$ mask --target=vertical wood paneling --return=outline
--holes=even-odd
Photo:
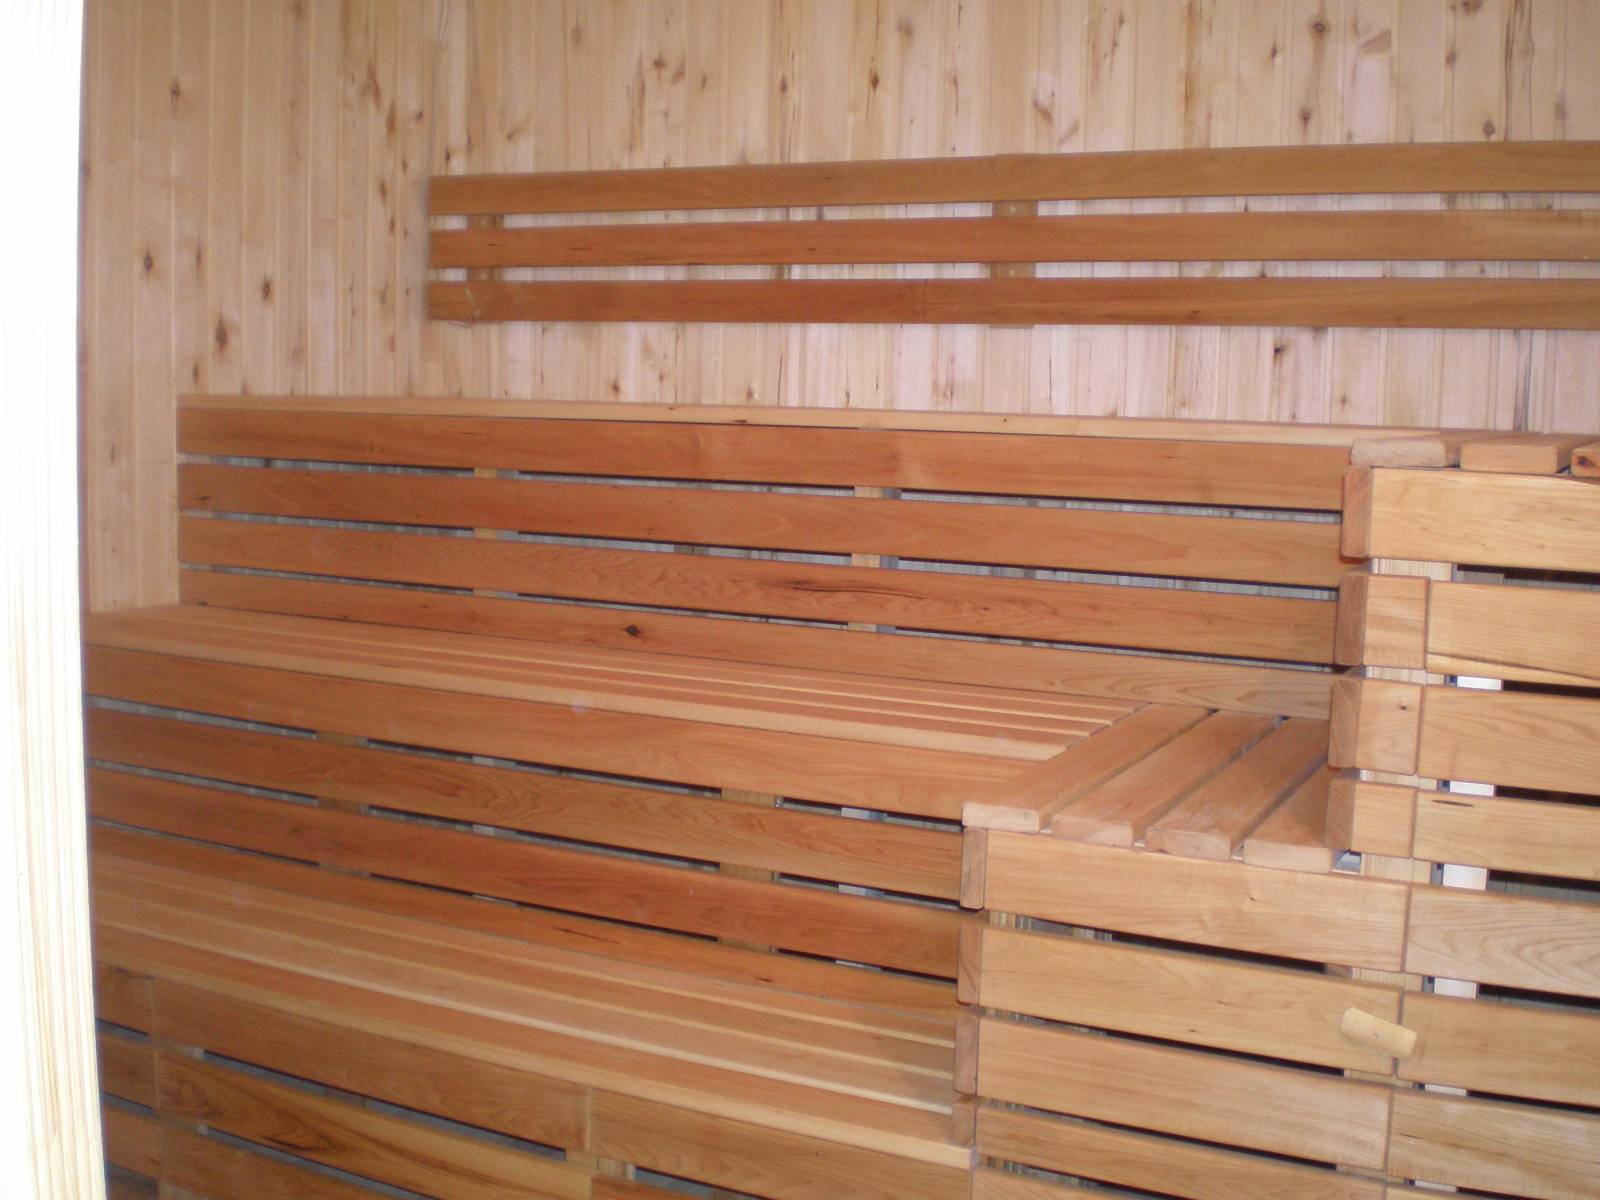
[[[171,404],[179,389],[471,393],[553,398],[864,405],[1600,429],[1593,374],[1600,334],[1275,329],[484,326],[465,328],[423,321],[420,287],[425,252],[424,181],[430,173],[1202,145],[1600,136],[1600,6],[1585,0],[1494,0],[1453,4],[1382,0],[114,0],[90,0],[83,289],[89,587],[96,608],[171,598]],[[804,268],[805,273],[878,275],[882,267]],[[1437,275],[1429,263],[1352,268]],[[1043,268],[1047,272],[1119,274],[1126,266]],[[1254,263],[1186,267],[1250,275]],[[1315,204],[1263,197],[1252,208]],[[1354,198],[1345,207],[1387,206],[1390,200]]]

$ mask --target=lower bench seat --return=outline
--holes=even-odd
[[[891,1196],[905,1179],[919,1179],[918,1195],[958,1195],[970,1158],[952,1129],[952,1013],[904,1012],[478,933],[316,896],[312,871],[277,866],[276,888],[221,879],[227,855],[215,851],[174,866],[159,840],[126,834],[102,837],[94,862],[98,963],[154,980],[152,1033],[235,1059],[270,1062],[279,1071],[364,1092],[382,1086],[343,1065],[364,1040],[412,1048],[420,1066],[435,1052],[515,1078],[524,1092],[515,1113],[492,1113],[481,1103],[415,1105],[554,1145],[699,1177],[746,1184],[766,1170],[782,1194],[813,1194],[784,1179],[750,1153],[756,1144],[826,1145],[834,1195]],[[696,1163],[693,1144],[650,1126],[670,1109],[675,1122],[733,1140],[716,1159]],[[293,1150],[240,1115],[235,1129],[208,1107],[194,1117],[245,1138]],[[203,1076],[160,1096],[157,1108],[196,1104],[187,1092],[205,1089],[204,1068],[179,1062],[171,1070]],[[407,1105],[404,1088],[450,1087],[418,1076],[384,1099]],[[404,1064],[373,1047],[395,1076],[405,1077]]]
[[[389,1147],[378,1161],[300,1133],[355,1117],[272,1076],[230,1074],[239,1063],[530,1142],[553,1195],[632,1195],[595,1190],[608,1171],[645,1170],[778,1199],[966,1195],[972,1160],[972,1107],[953,1089],[960,870],[959,806],[1138,709],[1138,704],[983,688],[936,689],[859,674],[753,669],[666,655],[569,651],[515,639],[178,606],[88,621],[89,741],[98,966],[149,989],[150,1012],[120,1019],[103,999],[101,1017],[153,1039],[113,1038],[103,1053],[149,1057],[147,1099],[160,1128],[205,1127],[384,1184],[415,1187],[411,1125],[361,1131]],[[960,750],[915,744],[944,725],[967,738]],[[481,1100],[486,1071],[515,1106]],[[535,1190],[513,1158],[501,1183]],[[465,1078],[464,1100],[437,1081]]]

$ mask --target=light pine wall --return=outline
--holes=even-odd
[[[440,326],[422,320],[423,186],[428,173],[1249,144],[1600,137],[1600,2],[1592,0],[330,0],[91,0],[88,6],[83,304],[87,553],[91,603],[100,608],[170,599],[174,560],[171,413],[177,391],[423,392],[595,399],[873,405],[1600,430],[1600,336],[1587,334],[1269,329]]]

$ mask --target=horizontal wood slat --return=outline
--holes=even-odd
[[[313,415],[344,414],[349,415],[583,421],[606,425],[637,423],[668,427],[847,429],[861,431],[908,431],[1078,439],[1164,441],[1187,444],[1344,448],[1339,460],[1348,467],[1350,447],[1374,436],[1374,426],[1265,421],[1106,416],[861,407],[584,401],[457,396],[316,394],[185,394],[178,396],[179,412],[302,412]],[[1380,427],[1386,436],[1441,436],[1436,428],[1387,425]]]
[[[1118,721],[1097,735],[1086,739],[1025,770],[991,795],[972,800],[963,807],[963,822],[967,827],[1035,832],[1050,825],[1056,812],[1106,777],[1125,771],[1206,717],[1204,710],[1190,707],[1150,705]]]
[[[733,410],[734,425],[671,420],[669,408],[656,420],[600,418],[582,405],[568,418],[557,405],[533,406],[539,416],[494,416],[396,412],[330,411],[324,399],[294,397],[287,408],[269,404],[248,408],[210,404],[201,398],[178,413],[178,448],[182,453],[592,475],[844,487],[868,486],[924,491],[1339,510],[1348,444],[1288,445],[1264,435],[1258,443],[1182,439],[1182,423],[1157,423],[1165,436],[1051,436],[1027,433],[947,430],[832,427],[798,409],[787,427],[776,416],[786,410]],[[1252,426],[1239,436],[1257,436]]]
[[[1593,806],[1470,794],[1418,791],[1414,847],[1416,856],[1431,861],[1477,865],[1503,870],[1600,882],[1600,808]]]
[[[947,692],[909,684],[885,684],[868,677],[798,671],[742,670],[731,663],[705,663],[637,654],[545,648],[535,643],[475,639],[456,634],[192,608],[153,610],[107,620],[117,644],[132,650],[204,656],[211,660],[522,700],[598,713],[626,714],[896,746],[971,753],[1026,762],[1044,760],[1129,711],[1117,701],[1044,697],[1008,690],[951,689]]]
[[[160,1128],[161,1170],[164,1183],[210,1200],[375,1200],[385,1193],[327,1174],[289,1163],[170,1124]]]
[[[561,1080],[533,1075],[479,1059],[244,1002],[213,991],[164,980],[158,981],[158,1034],[168,1041],[248,1062],[270,1064],[275,1070],[320,1084],[515,1137],[556,1146],[581,1146],[587,1134],[588,1089]]]
[[[906,1021],[936,1035],[951,1021],[955,1004],[953,989],[941,982],[853,968],[796,956],[756,954],[731,945],[593,919],[477,899],[467,895],[364,876],[329,871],[313,866],[94,824],[90,832],[96,871],[108,862],[125,875],[145,871],[169,878],[173,871],[198,877],[197,887],[212,881],[294,894],[318,903],[339,902],[359,914],[372,913],[447,926],[464,936],[493,935],[531,955],[585,955],[597,966],[620,961],[639,968],[694,972],[703,989],[750,985],[779,988],[802,997],[828,996],[842,1004],[861,1004],[905,1014]]]
[[[1324,763],[1286,797],[1245,839],[1242,845],[1242,859],[1247,864],[1295,870],[1326,872],[1334,868],[1340,848],[1330,839],[1328,825],[1328,806],[1332,783],[1337,773]]]
[[[949,1141],[948,1092],[924,1071],[904,1071],[896,1087],[908,1102],[888,1104],[841,1092],[797,1085],[776,1086],[772,1080],[620,1043],[567,1036],[534,1028],[523,1019],[529,1005],[525,991],[498,983],[504,967],[474,968],[462,975],[456,946],[462,941],[513,967],[524,962],[514,945],[492,938],[451,940],[439,927],[421,927],[430,945],[446,948],[444,961],[394,966],[374,990],[266,965],[232,954],[229,922],[211,920],[213,948],[205,949],[102,924],[96,953],[111,963],[139,962],[158,976],[203,981],[205,988],[374,1033],[439,1044],[440,1038],[472,1055],[514,1068],[764,1125],[770,1131],[797,1133],[841,1146],[841,1159],[852,1145],[901,1159],[912,1173],[917,1162],[961,1169],[970,1153]],[[287,944],[297,961],[304,950],[291,948],[305,929],[279,920],[279,927],[293,932],[275,949],[256,936],[241,952],[280,956]],[[383,945],[376,956],[343,951],[344,970],[365,979],[383,967]],[[825,1027],[812,1046],[813,1053],[848,1061],[829,1047],[836,1042],[848,1048],[853,1036],[831,1036]],[[191,917],[192,903],[167,912],[160,926],[207,924],[207,917]],[[363,928],[395,933],[394,920],[382,914],[368,914]],[[678,983],[691,985],[674,1006],[692,1012],[693,976],[677,973]],[[856,1023],[892,1019],[892,1014],[846,1008]],[[780,1003],[784,994],[762,987],[749,991]],[[315,958],[307,967],[324,976],[329,967]],[[264,896],[276,909],[285,903],[268,892]],[[782,1047],[768,1047],[768,1056],[789,1054]],[[696,1044],[715,1049],[702,1032]],[[926,1077],[934,1080],[926,1087],[911,1080]],[[192,934],[173,926],[178,937]]]
[[[1406,994],[1403,1023],[1419,1035],[1414,1055],[1398,1065],[1401,1079],[1459,1087],[1494,1094],[1600,1107],[1600,1017],[1592,1013],[1556,1010],[1528,1005],[1415,993]]]
[[[1470,781],[1600,794],[1600,700],[1571,697],[1431,686],[1423,692],[1418,773],[1428,778]]]
[[[1033,835],[992,833],[987,836],[986,906],[994,911],[1031,915],[1065,923],[1313,961],[1388,970],[1399,970],[1407,899],[1405,885],[1376,879],[1284,871],[1088,845]]]
[[[838,1196],[858,1200],[899,1200],[909,1194],[929,1200],[968,1200],[971,1176],[968,1167],[920,1161],[810,1137],[624,1096],[596,1094],[591,1145],[595,1153],[673,1175],[705,1179],[734,1189],[768,1194],[781,1200],[810,1200],[814,1197]]]
[[[1412,1091],[1396,1091],[1394,1099],[1394,1128],[1388,1168],[1394,1174],[1420,1180],[1547,1200],[1589,1200],[1594,1194],[1594,1182],[1600,1171],[1600,1118],[1535,1108]]]
[[[639,1060],[642,1069],[669,1073],[674,1064],[720,1074],[737,1071],[754,1087],[794,1086],[865,1102],[903,1106],[908,1112],[939,1113],[947,1108],[951,1048],[947,1042],[901,1035],[889,1020],[875,1027],[869,1014],[835,1004],[833,1012],[809,1014],[751,997],[696,993],[693,978],[680,973],[663,979],[619,969],[586,972],[567,964],[536,963],[483,939],[450,940],[449,931],[407,929],[382,920],[348,923],[336,909],[234,900],[214,916],[193,914],[194,888],[165,888],[142,877],[124,878],[107,864],[98,872],[104,911],[102,927],[147,933],[206,954],[223,953],[373,996],[400,997],[420,1012],[441,1008],[439,1027],[423,1044],[452,1046],[447,1030],[452,1012],[488,1014],[508,1031],[521,1026],[528,1050],[585,1040]],[[577,1083],[572,1074],[552,1065],[546,1073]],[[542,1079],[528,1076],[522,1086],[537,1090]]]
[[[1048,830],[1056,836],[1102,845],[1131,846],[1144,839],[1148,825],[1204,779],[1242,753],[1273,728],[1272,719],[1255,714],[1217,712],[1164,745],[1156,747],[1131,766],[1080,794],[1051,815]]]
[[[635,650],[755,664],[852,672],[869,656],[874,672],[881,677],[1025,689],[1047,694],[1067,694],[1326,718],[1333,677],[1294,669],[957,639],[765,622],[450,594],[430,591],[188,570],[180,572],[181,598],[188,604],[515,637],[557,644]]]
[[[359,871],[690,932],[761,941],[811,953],[866,962],[887,954],[884,965],[950,977],[954,975],[958,913],[678,868],[343,813],[104,770],[91,772],[91,814],[102,820]]]
[[[938,503],[678,488],[585,485],[411,474],[273,470],[190,465],[179,467],[179,505],[186,509],[440,527],[487,528],[542,534],[842,554],[881,554],[914,559],[1319,586],[1335,586],[1348,567],[1339,557],[1337,526],[1322,523],[1263,521],[984,504]]]
[[[993,788],[1016,773],[1018,762],[974,755],[900,749],[891,756],[871,744],[614,713],[576,713],[566,707],[208,662],[198,659],[120,651],[96,645],[86,655],[86,688],[92,695],[465,753],[522,759],[585,770],[749,791],[952,819],[975,790]]]
[[[1097,1180],[1195,1200],[1384,1200],[1382,1183],[1373,1180],[1178,1140],[984,1105],[978,1112],[976,1147],[979,1154]]]
[[[671,554],[453,537],[437,537],[189,518],[180,521],[180,555],[185,562],[427,585],[487,588],[554,597],[836,622],[860,622],[942,631],[1307,662],[1331,659],[1335,605],[1329,601],[898,570]]]
[[[1571,686],[1600,687],[1600,593],[1587,590],[1435,582],[1428,588],[1426,668],[1440,674],[1471,675]]]
[[[987,926],[981,929],[977,1003],[986,1007],[1166,1040],[1354,1070],[1388,1073],[1392,1060],[1375,1049],[1354,1044],[1338,1033],[1343,1012],[1352,1007],[1389,1021],[1399,1021],[1399,991],[1383,985],[1233,962],[1223,959]]]
[[[1322,1161],[1375,1168],[1383,1166],[1387,1147],[1389,1090],[1385,1086],[1174,1048],[987,1018],[981,1021],[978,1063],[978,1094],[994,1099],[1178,1135]]]
[[[427,205],[433,215],[904,203],[1152,197],[1440,192],[1600,191],[1600,145],[1589,141],[1546,142],[1428,143],[1397,145],[1202,149],[671,168],[508,175],[433,176]]]
[[[1126,279],[993,279],[575,282],[429,281],[426,292],[429,318],[448,321],[705,322],[799,322],[904,324],[1275,325],[1382,328],[1594,330],[1600,327],[1600,280],[1564,279],[1209,277],[1142,277]]]
[[[530,1195],[584,1200],[588,1192],[588,1174],[572,1167],[399,1118],[177,1054],[165,1053],[159,1059],[160,1107],[163,1114],[188,1119],[231,1134],[284,1149],[329,1166],[394,1185],[425,1188],[451,1200],[503,1200]]]
[[[960,839],[953,833],[783,810],[763,810],[729,801],[341,745],[320,740],[289,738],[91,708],[85,723],[89,756],[113,762],[445,818],[717,862],[730,862],[806,876],[952,899],[958,894]]]
[[[1413,888],[1408,924],[1405,968],[1408,972],[1526,989],[1600,998],[1600,958],[1594,949],[1600,945],[1600,905],[1581,901],[1559,901],[1418,884]]]
[[[804,220],[488,228],[431,231],[429,255],[431,268],[552,267],[622,265],[1008,262],[1467,260],[1592,260],[1600,257],[1600,216],[1588,212],[1523,209],[1503,211],[1267,212],[1045,217]]]
[[[1328,742],[1327,722],[1289,720],[1278,727],[1182,799],[1149,827],[1146,840],[1150,848],[1191,857],[1225,861],[1231,858],[1247,836],[1294,788],[1324,763]]]
[[[1500,567],[1524,567],[1565,571],[1600,572],[1600,490],[1572,478],[1449,471],[1375,469],[1357,475],[1356,504],[1347,508],[1344,541],[1347,554]]]

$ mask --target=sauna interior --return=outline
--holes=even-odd
[[[671,1200],[1071,1200],[1072,1196],[1353,1200],[1600,1197],[1600,12],[1596,0],[84,0],[78,342],[84,779],[95,1026],[106,1195],[184,1200]]]

